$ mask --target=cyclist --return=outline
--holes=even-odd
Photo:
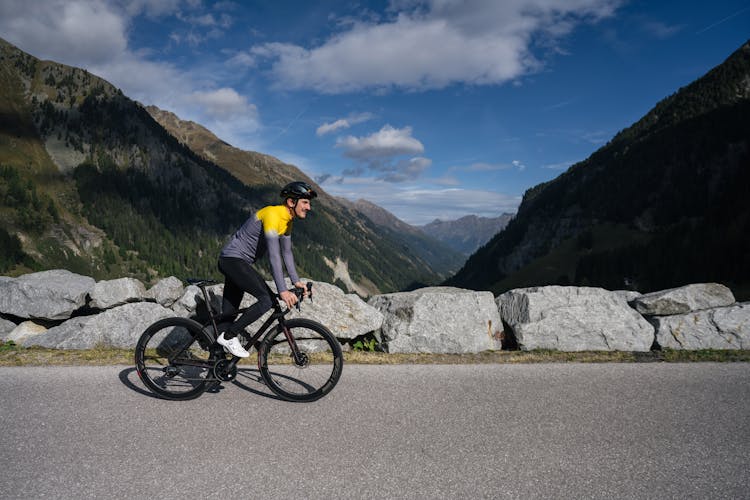
[[[298,276],[293,259],[291,240],[292,223],[295,218],[304,219],[311,208],[311,199],[318,197],[316,192],[308,183],[298,181],[287,184],[281,191],[283,204],[264,207],[251,216],[234,234],[221,251],[218,262],[219,269],[225,277],[222,310],[223,314],[234,314],[239,308],[244,292],[251,293],[258,301],[248,309],[218,337],[217,341],[232,354],[239,357],[248,357],[249,353],[241,344],[238,337],[246,327],[258,319],[272,307],[272,299],[261,276],[252,266],[268,252],[274,282],[281,298],[290,308],[298,301],[297,296],[286,287],[282,265],[282,261],[293,284],[301,288],[305,288]]]

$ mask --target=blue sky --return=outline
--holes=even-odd
[[[334,195],[376,202],[410,224],[424,224],[435,219],[455,219],[468,214],[492,216],[515,211],[526,189],[560,175],[569,166],[588,156],[670,94],[706,73],[750,38],[750,1],[528,0],[257,1],[143,0],[4,0],[0,5],[0,36],[33,55],[84,68],[103,77],[146,106],[152,104],[204,125],[233,146],[269,154],[299,167]]]

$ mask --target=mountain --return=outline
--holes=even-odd
[[[81,69],[38,59],[0,39],[0,272],[13,275],[34,270],[62,267],[101,279],[125,275],[136,276],[149,283],[162,275],[220,277],[215,266],[219,250],[231,233],[257,208],[278,201],[279,188],[291,179],[308,179],[297,169],[269,156],[234,149],[197,124],[184,122],[172,114],[140,105],[104,80]],[[403,289],[414,283],[436,283],[441,277],[426,261],[401,246],[365,215],[322,192],[312,216],[295,227],[295,255],[300,273],[314,279],[337,282],[364,295]]]
[[[695,282],[718,281],[730,286],[738,298],[750,298],[750,140],[750,44],[746,43],[715,69],[660,102],[639,121],[616,135],[609,143],[555,179],[527,190],[517,213],[506,228],[472,256],[448,284],[500,292],[514,287],[550,284],[594,285],[612,289],[630,288],[645,292]]]
[[[242,150],[232,146],[219,138],[209,130],[197,123],[181,119],[172,112],[162,110],[155,106],[146,106],[146,110],[151,116],[157,122],[182,144],[191,149],[194,153],[226,170],[243,183],[247,185],[263,185],[272,180],[274,184],[282,186],[289,182],[296,180],[303,180],[314,185],[312,180],[294,165],[287,164],[271,156],[256,152]],[[326,194],[322,192],[322,199],[331,200]]]
[[[179,141],[194,152],[229,172],[245,184],[252,185],[267,184],[271,178],[279,187],[293,180],[303,180],[313,185],[314,181],[296,167],[282,162],[276,158],[256,152],[240,150],[221,140],[204,127],[193,122],[182,120],[173,113],[149,105],[146,109],[154,119]],[[430,271],[423,276],[434,282],[436,278],[443,279],[456,271],[464,260],[449,248],[437,241],[432,240],[377,205],[363,200],[353,203],[343,199],[332,197],[316,185],[320,196],[315,202],[316,207],[321,205],[329,211],[360,219],[364,214],[373,224],[368,229],[393,245],[394,249]],[[334,265],[335,278],[345,283],[349,289],[364,293],[359,285],[354,285],[341,263]],[[407,283],[406,288],[410,288],[421,281]]]
[[[394,241],[411,254],[415,254],[430,264],[432,268],[445,277],[452,275],[461,267],[466,260],[466,256],[440,241],[426,234],[417,227],[407,224],[385,209],[364,199],[360,199],[353,203],[354,208],[365,215],[383,231],[387,232]],[[413,283],[410,288],[414,288],[424,283]]]
[[[442,242],[454,250],[469,256],[487,242],[495,235],[505,228],[513,216],[509,214],[504,214],[499,217],[491,218],[469,215],[453,221],[444,221],[437,219],[430,223],[418,228],[429,236]]]

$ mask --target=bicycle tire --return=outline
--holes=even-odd
[[[265,336],[260,346],[258,358],[259,371],[268,388],[284,400],[299,402],[309,402],[317,400],[329,393],[336,385],[341,375],[343,366],[343,356],[340,343],[326,327],[315,321],[304,319],[292,319],[285,322],[307,362],[302,365],[297,364],[293,358],[287,338],[279,324]]]
[[[210,352],[212,340],[197,322],[187,318],[174,317],[160,320],[148,327],[138,340],[135,351],[135,366],[139,377],[146,387],[160,397],[171,400],[187,400],[196,398],[219,382],[213,375],[213,366],[217,360]]]

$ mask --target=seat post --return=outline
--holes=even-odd
[[[206,289],[206,283],[201,283],[198,285],[201,290],[203,295],[206,307],[207,312],[211,321],[211,323],[214,329],[215,335],[218,339],[219,334],[217,325],[212,309]]]

